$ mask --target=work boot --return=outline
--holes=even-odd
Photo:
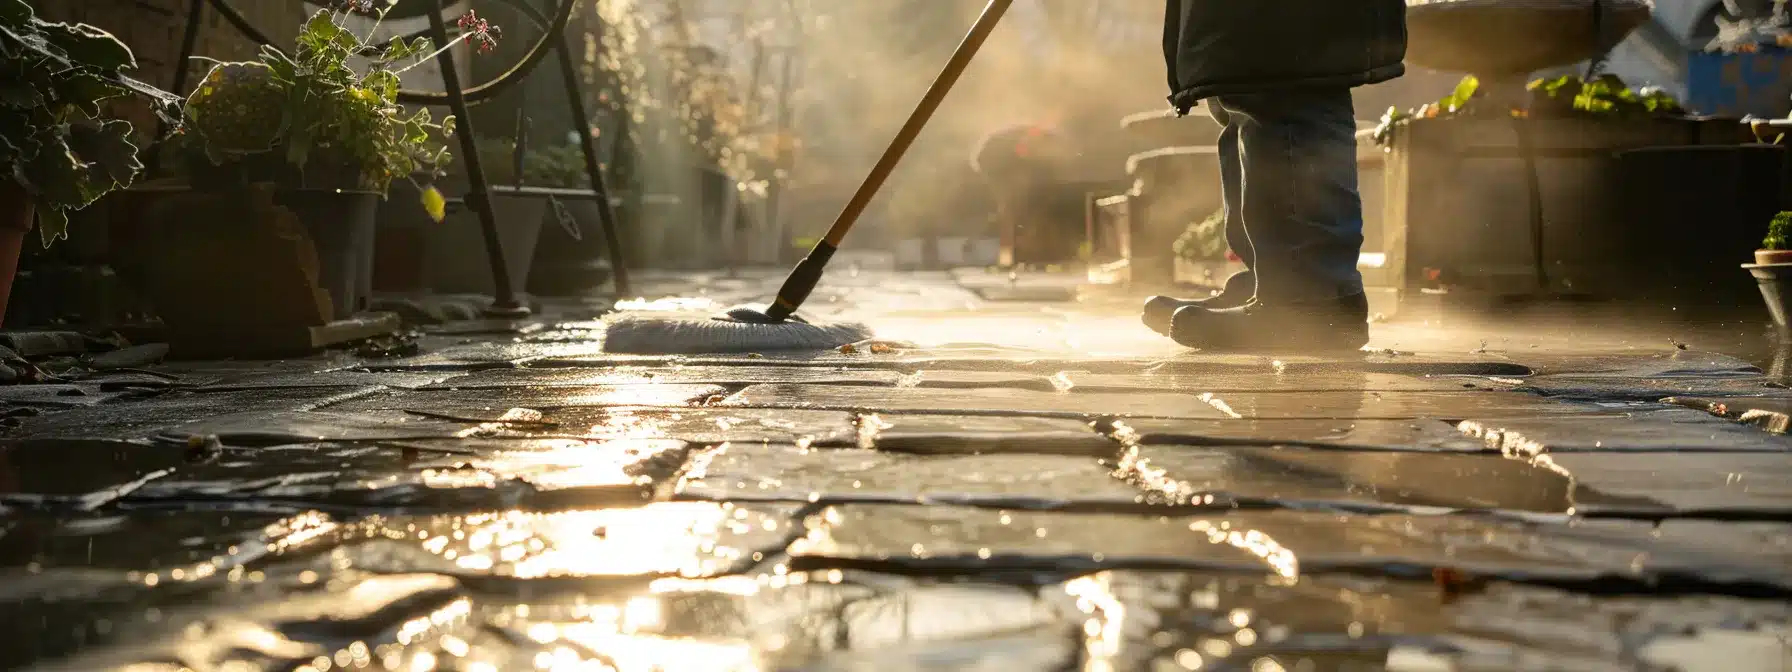
[[[1181,345],[1202,350],[1231,351],[1317,353],[1360,350],[1368,341],[1368,303],[1364,293],[1326,300],[1266,304],[1254,301],[1242,307],[1218,310],[1199,307],[1182,308],[1173,315],[1170,337]]]
[[[1241,307],[1251,301],[1255,292],[1255,280],[1251,271],[1242,271],[1231,276],[1226,280],[1224,288],[1218,293],[1208,298],[1187,300],[1166,296],[1153,296],[1147,299],[1142,315],[1144,324],[1159,334],[1169,335],[1173,315],[1180,309],[1191,306],[1212,309],[1227,309]]]

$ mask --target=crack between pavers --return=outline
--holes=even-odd
[[[1412,580],[1430,580],[1437,571],[1465,571],[1472,580],[1551,588],[1567,592],[1604,597],[1691,597],[1718,596],[1748,599],[1792,600],[1792,588],[1764,581],[1715,579],[1680,570],[1654,572],[1647,576],[1626,576],[1609,572],[1592,573],[1583,577],[1558,576],[1509,570],[1473,569],[1463,570],[1450,566],[1394,560],[1367,559],[1347,562],[1301,562],[1301,576],[1346,575]],[[913,577],[938,578],[980,577],[992,571],[1082,574],[1103,571],[1234,572],[1244,574],[1261,574],[1264,566],[1237,563],[1114,557],[1092,554],[1088,556],[993,556],[975,563],[957,558],[938,560],[845,558],[821,555],[801,555],[791,557],[790,571],[854,570]]]

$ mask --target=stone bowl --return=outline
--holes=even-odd
[[[1595,36],[1595,0],[1408,0],[1409,49],[1408,63],[1439,70],[1474,73],[1485,78],[1516,78],[1535,71],[1585,61],[1609,50],[1650,19],[1653,8],[1652,0],[1606,0],[1598,32]]]

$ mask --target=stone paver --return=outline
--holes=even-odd
[[[1578,331],[1558,337],[1500,323],[1444,329],[1412,321],[1376,324],[1374,348],[1334,358],[1188,352],[1138,325],[1136,296],[1059,276],[891,272],[844,251],[804,313],[872,323],[882,340],[841,350],[643,357],[603,352],[603,324],[586,301],[552,302],[520,328],[480,321],[431,326],[411,357],[361,359],[345,352],[279,362],[182,362],[0,392],[9,429],[0,439],[0,621],[17,626],[0,644],[0,669],[198,669],[512,669],[590,666],[666,670],[1679,669],[1722,658],[1724,670],[1776,669],[1792,624],[1792,439],[1781,435],[1792,397],[1783,380],[1735,357]],[[708,297],[717,307],[771,296],[781,273],[745,268],[734,274],[638,273],[642,297]]]
[[[1131,418],[1115,422],[1107,430],[1118,439],[1135,444],[1213,445],[1293,445],[1371,450],[1400,450],[1469,452],[1498,451],[1481,439],[1464,433],[1454,423],[1424,418],[1405,420],[1341,418],[1325,419],[1245,419],[1214,421]]]
[[[1096,417],[1104,415],[1215,419],[1227,417],[1226,413],[1200,397],[1165,393],[1122,394],[1118,393],[1057,393],[1015,389],[979,390],[901,388],[887,389],[770,384],[750,386],[720,402],[725,407],[760,408],[823,409],[876,412],[889,411],[914,413],[1020,415],[1068,417]]]
[[[860,446],[890,452],[926,454],[980,454],[1005,453],[1047,455],[1076,455],[1096,458],[1113,456],[1118,450],[1117,441],[1097,432],[1093,423],[1070,419],[1015,416],[926,415],[882,413],[862,415],[859,419]]]
[[[1577,451],[1594,451],[1781,452],[1792,451],[1792,439],[1763,432],[1748,426],[1722,420],[1691,410],[1645,407],[1640,410],[1619,414],[1576,417],[1513,417],[1485,419],[1472,415],[1458,426],[1465,433],[1485,440],[1488,445],[1507,452],[1525,455]]]
[[[1040,509],[1129,506],[1143,502],[1142,492],[1110,476],[1108,469],[1092,458],[1067,456],[1012,454],[922,456],[857,449],[815,449],[770,445],[727,445],[696,455],[677,487],[679,496],[721,501],[953,503],[984,506]]]
[[[904,379],[902,374],[889,370],[803,367],[749,366],[681,366],[677,367],[628,367],[544,369],[534,368],[489,370],[432,382],[425,390],[464,390],[557,387],[588,387],[639,384],[685,384],[740,385],[764,383],[835,384],[891,386]]]

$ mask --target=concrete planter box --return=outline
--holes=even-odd
[[[1635,292],[1627,272],[1636,266],[1621,246],[1636,235],[1623,219],[1623,202],[1634,195],[1619,178],[1619,155],[1623,151],[1662,146],[1713,146],[1738,144],[1746,133],[1732,120],[1669,119],[1631,120],[1456,118],[1415,121],[1396,131],[1383,162],[1383,203],[1376,209],[1365,196],[1366,217],[1375,231],[1365,249],[1383,252],[1385,268],[1375,274],[1375,283],[1409,292],[1443,283],[1453,289],[1500,295],[1551,293],[1619,295]],[[1543,264],[1551,286],[1539,288],[1527,175],[1517,132],[1522,123],[1532,142],[1541,194]],[[1374,226],[1371,211],[1381,209],[1381,227]],[[1365,180],[1364,191],[1372,190],[1372,177]],[[1374,163],[1363,154],[1363,165]]]

